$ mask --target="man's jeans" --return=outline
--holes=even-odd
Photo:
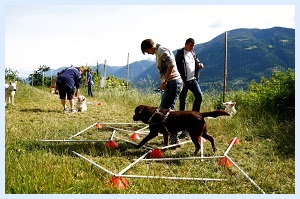
[[[162,96],[160,107],[160,109],[167,109],[174,110],[176,101],[178,98],[182,90],[183,84],[182,80],[181,78],[169,82],[167,83],[166,88]],[[170,140],[171,144],[175,144],[179,142],[179,139],[177,134],[172,134]]]
[[[167,83],[166,88],[162,96],[161,101],[159,108],[162,109],[169,109],[174,110],[176,101],[178,98],[182,89],[183,83],[181,79],[181,78],[177,79],[176,79]]]
[[[200,108],[202,101],[202,95],[201,90],[199,84],[196,79],[195,79],[185,82],[184,86],[181,93],[180,94],[179,98],[180,102],[179,107],[180,111],[184,111],[186,106],[186,99],[188,91],[189,90],[192,92],[195,98],[194,101],[192,111],[196,111],[200,112]]]

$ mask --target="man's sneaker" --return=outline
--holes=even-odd
[[[189,134],[190,133],[186,130],[182,131],[183,132],[179,135],[179,139],[188,138]]]
[[[69,112],[68,108],[64,108],[63,113],[65,113]]]
[[[77,112],[76,109],[72,109],[71,108],[70,113],[76,113]]]
[[[172,134],[170,138],[170,143],[171,145],[176,144],[180,143],[179,142],[178,135],[176,134]]]

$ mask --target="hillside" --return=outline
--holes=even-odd
[[[236,90],[241,88],[245,89],[252,80],[259,81],[261,76],[270,77],[273,71],[290,68],[295,69],[295,30],[286,28],[275,27],[270,29],[237,29],[228,31],[228,45],[227,49],[228,55],[227,71],[228,75],[227,80],[229,90],[235,89]],[[200,44],[195,45],[195,51],[200,60],[205,66],[205,68],[201,70],[200,77],[201,87],[203,91],[212,88],[219,89],[223,83],[224,60],[225,32],[210,41]],[[157,68],[153,65],[138,76],[133,82],[137,84],[142,79],[148,79],[150,78],[158,82]],[[172,53],[176,54],[177,50]]]
[[[274,71],[290,68],[295,70],[295,29],[278,27],[267,29],[246,29],[242,28],[229,31],[227,36],[228,40],[227,45],[227,90],[233,90],[246,89],[252,80],[259,81],[262,76],[269,78]],[[206,67],[200,71],[200,76],[201,88],[203,91],[213,89],[222,90],[224,75],[224,57],[225,32],[207,42],[195,45],[195,51],[200,60]],[[156,88],[159,84],[158,74],[154,61],[148,60],[141,60],[129,64],[129,79],[133,86],[140,88],[152,86]],[[111,75],[125,80],[127,76],[127,65],[123,66],[112,66],[106,65],[106,76]],[[104,64],[99,64],[99,70],[102,77],[104,74]],[[52,71],[53,76],[64,67]],[[89,66],[96,72],[98,66]],[[50,76],[50,72],[46,72],[46,76]],[[176,55],[177,49],[172,52]]]

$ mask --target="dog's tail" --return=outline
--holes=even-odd
[[[214,118],[220,116],[229,116],[231,115],[227,112],[222,110],[218,110],[214,111],[208,112],[203,112],[199,114],[203,117],[202,118],[208,117],[212,117]]]

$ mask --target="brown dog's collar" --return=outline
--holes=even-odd
[[[150,123],[155,114],[159,112],[159,109],[156,109],[155,111],[148,120],[148,123]]]
[[[163,123],[165,123],[169,115],[172,110],[169,110],[164,116],[164,118],[162,122]]]

